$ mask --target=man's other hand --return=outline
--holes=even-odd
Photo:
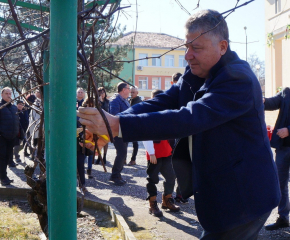
[[[157,160],[155,155],[153,154],[154,155],[150,155],[150,163],[155,164],[157,164]]]
[[[105,124],[101,115],[97,109],[88,107],[84,108],[85,107],[80,107],[77,112],[77,116],[80,117],[79,122],[83,125],[85,125],[88,130],[93,133],[99,135],[97,136],[106,135],[108,136],[108,132]],[[108,121],[112,131],[113,137],[118,136],[119,132],[119,117],[117,116],[110,115],[110,114],[104,111],[103,111]]]
[[[286,128],[277,129],[277,134],[280,138],[284,138],[289,136],[289,133],[288,128],[284,127]]]

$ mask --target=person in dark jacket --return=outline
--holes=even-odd
[[[138,88],[136,85],[135,87],[131,86],[130,88],[131,94],[130,102],[130,106],[134,106],[134,105],[139,103],[143,101],[142,100],[138,95]],[[131,160],[128,164],[129,166],[136,165],[136,157],[138,152],[139,144],[138,146],[138,141],[134,141],[133,143],[132,141],[133,146],[133,150]]]
[[[16,161],[17,162],[21,162],[20,155],[19,156],[20,145],[23,140],[23,147],[25,144],[25,138],[24,136],[29,125],[29,118],[28,113],[26,109],[24,109],[24,105],[25,106],[23,101],[19,100],[18,102],[17,100],[17,107],[18,111],[17,113],[19,117],[20,123],[20,130],[15,142],[14,150],[14,154]]]
[[[36,96],[32,93],[30,95],[29,93],[26,97],[26,101],[27,99],[28,103],[32,105],[35,101],[36,100]],[[29,116],[31,110],[30,105],[26,105],[27,111]]]
[[[265,98],[264,100],[265,110],[279,110],[279,114],[275,125],[270,143],[272,148],[275,148],[276,156],[276,164],[278,171],[279,180],[281,193],[282,196],[278,208],[278,212],[279,216],[275,223],[267,225],[265,228],[267,230],[276,230],[280,228],[289,227],[289,213],[290,209],[289,198],[288,186],[290,165],[290,139],[289,135],[290,131],[290,90],[288,87],[282,90],[275,96],[271,98]]]
[[[116,156],[112,170],[112,174],[110,178],[110,182],[111,180],[115,185],[120,186],[121,186],[127,183],[126,182],[121,176],[121,172],[123,168],[123,166],[126,162],[127,152],[128,143],[123,141],[120,137],[116,136],[114,139],[114,145],[116,149]],[[116,115],[126,110],[130,107],[130,105],[127,99],[129,97],[130,91],[129,85],[125,83],[122,82],[117,85],[118,93],[113,96],[111,101],[110,104],[110,112],[112,115]]]
[[[185,204],[189,202],[189,200],[188,199],[184,199],[182,196],[179,188],[177,184],[176,191],[176,197],[174,198],[176,202]],[[175,84],[177,83],[179,79],[182,75],[180,72],[177,72],[172,75],[172,79],[171,84]],[[168,140],[172,148],[173,150],[175,145],[176,140],[177,139],[170,139]]]
[[[37,99],[35,95],[33,93],[26,95],[26,99],[29,104],[27,105],[26,103],[25,108],[26,106],[28,116],[30,116],[31,109],[30,105],[34,104],[35,100]],[[24,148],[24,155],[25,157],[29,157],[33,150],[26,142],[26,140],[23,142]],[[29,139],[30,135],[30,131],[27,131],[26,134],[26,139],[28,139]],[[28,148],[30,151],[30,155],[27,151]]]
[[[230,50],[228,28],[223,16],[214,10],[201,10],[190,17],[186,23],[186,51],[185,58],[188,63],[185,72],[178,82],[163,94],[159,94],[155,98],[136,105],[116,116],[106,114],[114,136],[121,136],[124,142],[140,140],[148,140],[179,139],[173,154],[173,166],[183,198],[187,198],[194,194],[195,206],[198,219],[204,230],[201,239],[235,239],[239,240],[250,239],[257,239],[259,231],[263,226],[271,212],[278,204],[280,200],[280,192],[277,171],[268,139],[265,121],[261,87],[255,75],[247,62],[240,60],[236,53]],[[79,109],[80,122],[87,126],[88,130],[98,135],[107,134],[104,122],[96,109],[90,108]]]
[[[109,99],[108,101],[106,91],[104,87],[99,87],[98,90],[99,97],[99,101],[101,104],[101,108],[103,109],[107,112],[109,112]],[[108,148],[108,144],[106,144],[103,149],[103,159],[105,165],[106,163],[106,157]],[[96,164],[99,164],[100,162],[100,158],[99,155],[97,161],[96,159]],[[90,158],[89,159],[90,161]]]
[[[19,133],[19,118],[17,114],[17,107],[10,103],[4,107],[0,111],[0,150],[1,148],[0,155],[0,177],[2,186],[9,185],[14,180],[10,180],[7,175],[7,166],[9,161],[13,161],[13,148],[16,138]],[[11,100],[12,89],[6,87],[2,89],[1,94],[2,99],[0,105],[0,107]]]

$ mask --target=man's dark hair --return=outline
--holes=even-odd
[[[159,94],[163,93],[164,91],[157,89],[156,89],[152,91],[152,96],[154,97]]]
[[[127,83],[121,82],[119,83],[118,83],[117,87],[118,93],[122,91],[123,89],[127,87]]]
[[[25,103],[21,100],[19,100],[16,102],[18,106],[19,103],[23,104]]]
[[[182,74],[178,72],[174,74],[173,74],[172,78],[173,82],[177,82],[182,75]]]

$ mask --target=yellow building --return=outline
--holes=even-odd
[[[124,65],[124,72],[131,71],[131,75],[134,76],[133,84],[137,86],[139,90],[139,95],[145,98],[150,98],[152,89],[160,89],[165,90],[170,88],[172,75],[177,72],[183,73],[187,64],[184,58],[185,50],[184,44],[184,40],[179,38],[162,33],[140,32],[130,32],[113,44],[115,45],[125,45],[132,42],[135,37],[133,55],[135,59],[143,59],[138,61],[134,62],[133,67],[126,69],[126,65]],[[170,52],[171,48],[179,47],[175,50]],[[158,58],[161,54],[162,56]]]
[[[267,42],[265,60],[265,96],[268,97],[274,96],[276,93],[278,88],[283,87],[290,87],[290,19],[290,1],[284,0],[266,0],[265,7],[265,23],[266,28]],[[276,120],[277,116],[277,111],[271,112],[267,111],[266,114],[266,123],[273,126]],[[286,39],[285,36],[288,32],[288,39]],[[286,31],[288,25],[289,29]]]

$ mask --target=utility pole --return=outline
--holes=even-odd
[[[246,38],[246,42],[238,42],[230,41],[230,43],[247,44],[246,45],[246,62],[247,60],[247,45],[251,43],[259,42],[260,41],[256,41],[248,42],[247,39],[247,31],[246,33],[247,27],[246,26],[244,27]]]
[[[246,26],[244,27],[246,38],[246,62],[247,60],[247,43],[248,45],[247,40],[247,32],[246,31],[247,27]]]

